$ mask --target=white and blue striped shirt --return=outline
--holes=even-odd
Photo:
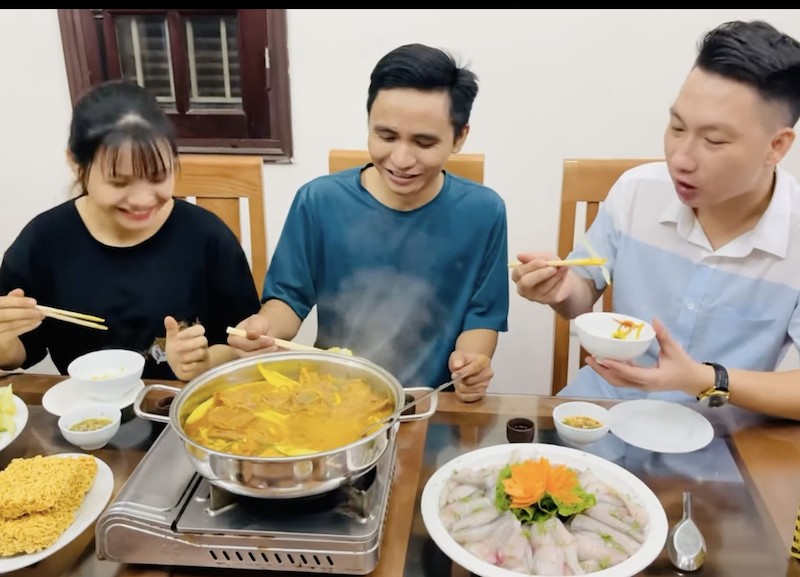
[[[800,346],[800,186],[790,174],[778,167],[775,188],[769,206],[754,228],[716,250],[712,248],[693,211],[678,200],[665,163],[659,162],[636,167],[623,174],[610,191],[586,237],[600,255],[607,258],[613,284],[613,310],[649,321],[657,316],[678,343],[697,361],[715,361],[727,367],[764,371],[774,370],[791,344]],[[613,387],[587,366],[558,394],[572,396],[623,398],[657,398],[686,402],[691,397],[679,391],[646,394],[636,390]],[[606,285],[598,266],[575,271],[592,279],[601,291]],[[659,355],[656,341],[636,363],[645,366],[654,366]],[[577,246],[568,258],[589,257],[585,248]]]

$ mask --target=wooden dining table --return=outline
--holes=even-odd
[[[709,551],[700,575],[732,577],[800,577],[800,563],[789,554],[800,498],[800,427],[796,422],[753,416],[739,420],[731,410],[694,408],[706,416],[714,428],[714,439],[706,448],[688,453],[662,454],[628,445],[611,434],[584,449],[628,469],[654,491],[664,508],[671,526],[681,518],[683,491],[692,491],[694,519],[704,535]],[[372,577],[469,576],[469,571],[453,563],[434,543],[424,526],[419,503],[426,482],[437,469],[456,456],[481,447],[507,443],[506,424],[510,418],[527,417],[535,422],[536,432],[533,442],[565,445],[553,427],[552,409],[567,398],[532,395],[490,394],[476,403],[463,403],[452,393],[439,393],[438,411],[427,420],[401,424],[397,439],[397,462],[378,564]],[[69,452],[88,452],[108,463],[114,475],[114,498],[155,440],[164,432],[165,425],[137,418],[129,408],[118,435],[106,447],[93,451],[83,451],[65,442],[57,427],[57,418],[40,406],[44,392],[65,377],[53,375],[0,374],[0,385],[12,381],[14,393],[27,404],[30,419],[21,434],[0,453],[0,470],[15,458]],[[17,577],[245,577],[257,571],[118,563],[98,558],[93,525],[69,544],[36,564],[8,574]],[[682,575],[670,563],[665,550],[640,576]],[[302,575],[296,571],[263,571],[275,576]]]

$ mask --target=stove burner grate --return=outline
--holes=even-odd
[[[208,494],[198,498],[208,501],[207,513],[212,517],[226,512],[235,507],[240,507],[256,515],[268,515],[275,519],[328,513],[332,511],[346,515],[361,523],[366,523],[370,517],[368,491],[376,479],[377,464],[349,484],[328,492],[311,496],[288,499],[266,499],[237,495],[208,483]]]

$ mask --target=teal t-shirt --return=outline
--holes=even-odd
[[[317,305],[318,327],[316,347],[344,347],[390,371],[405,386],[435,386],[449,380],[448,359],[461,332],[472,329],[507,330],[509,291],[507,264],[507,225],[505,204],[496,192],[475,182],[447,173],[440,193],[426,205],[410,211],[398,211],[381,204],[360,183],[360,167],[313,179],[299,190],[293,202],[266,275],[262,300],[278,299],[289,305],[302,320]]]

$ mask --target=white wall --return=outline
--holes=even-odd
[[[269,252],[274,249],[293,194],[302,183],[326,171],[328,148],[364,148],[366,143],[366,93],[371,69],[381,56],[402,43],[421,42],[449,49],[470,63],[480,78],[481,88],[473,110],[471,133],[464,151],[486,153],[486,182],[504,196],[509,212],[509,254],[532,249],[555,249],[562,160],[567,157],[659,156],[668,108],[695,55],[695,42],[704,31],[726,20],[763,18],[800,39],[800,12],[796,10],[725,10],[289,10],[289,52],[295,153],[294,164],[264,166]],[[63,159],[70,109],[56,10],[5,10],[0,21],[0,70],[8,81],[0,96],[0,122],[4,129],[1,144],[3,186],[0,193],[0,250],[4,250],[27,219],[62,197],[69,178]],[[553,315],[547,308],[531,304],[517,296],[511,284],[510,332],[502,335],[495,363],[494,391],[541,393],[549,391]],[[800,146],[796,146],[784,165],[800,177]],[[299,337],[307,343],[313,338],[316,322],[310,317]]]
[[[0,95],[0,211],[0,251],[4,251],[31,217],[67,197],[70,184],[70,173],[65,160],[70,114],[69,94],[56,10],[4,10],[0,22],[0,73],[5,80]]]

